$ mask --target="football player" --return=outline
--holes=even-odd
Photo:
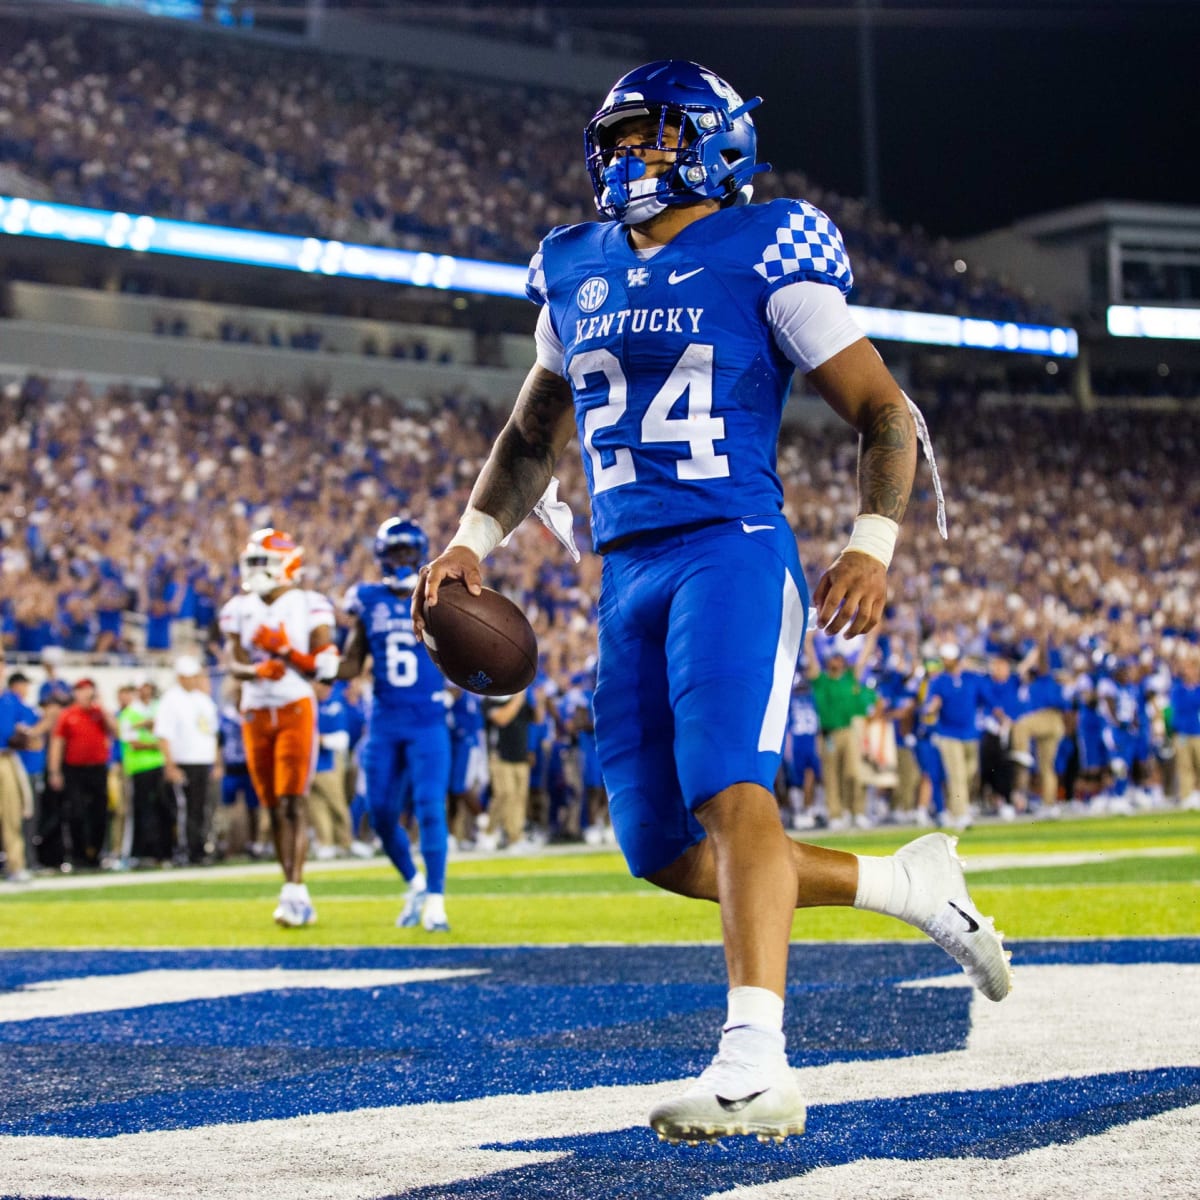
[[[477,844],[477,833],[483,811],[480,801],[482,790],[488,785],[488,770],[483,711],[479,695],[451,686],[447,687],[453,702],[449,715],[451,738],[451,763],[448,808],[455,838],[460,846]]]
[[[586,160],[602,221],[551,230],[530,263],[529,294],[539,305],[537,359],[477,481],[455,538],[426,571],[414,602],[418,632],[443,580],[456,577],[478,594],[482,560],[528,514],[548,486],[555,461],[577,430],[591,498],[593,545],[604,557],[599,614],[599,674],[594,698],[596,739],[614,830],[632,872],[671,891],[720,903],[730,989],[720,1052],[696,1083],[649,1115],[663,1137],[698,1141],[741,1132],[776,1138],[804,1131],[805,1107],[786,1057],[782,1026],[789,939],[795,907],[841,904],[892,914],[919,927],[955,956],[986,995],[998,1000],[1010,990],[1009,968],[1000,938],[972,905],[951,838],[929,834],[889,857],[873,858],[790,842],[771,791],[780,761],[792,677],[806,623],[808,596],[794,534],[784,518],[775,454],[782,409],[796,369],[860,435],[858,518],[848,544],[822,576],[814,595],[821,627],[855,636],[877,625],[887,594],[886,572],[914,478],[918,415],[854,321],[844,301],[853,279],[840,233],[828,217],[803,199],[748,205],[758,164],[752,109],[727,82],[697,64],[672,59],[641,66],[617,82],[585,130]]]
[[[273,839],[285,880],[273,918],[284,928],[315,924],[317,915],[302,876],[309,835],[306,799],[316,760],[317,705],[312,680],[336,678],[340,658],[333,642],[334,616],[332,604],[324,595],[300,587],[303,550],[285,531],[265,527],[252,533],[239,561],[242,593],[226,602],[219,615],[219,627],[225,639],[229,675],[242,683],[240,703],[247,768],[260,801],[269,812]]]
[[[816,785],[822,778],[818,741],[820,727],[811,687],[805,670],[801,668],[795,672],[783,750],[789,812],[792,828],[798,830],[813,829],[816,824],[814,809]]]
[[[594,726],[594,671],[577,672],[572,678],[572,686],[565,696],[569,727],[575,738],[582,799],[581,817],[584,841],[591,845],[599,845],[614,839],[608,817],[607,800],[596,745]]]
[[[348,679],[360,674],[368,655],[372,663],[373,700],[369,730],[360,755],[371,822],[389,857],[409,886],[397,926],[421,926],[428,932],[449,932],[444,898],[448,835],[446,810],[451,768],[451,746],[447,715],[448,694],[443,676],[417,642],[411,623],[411,597],[428,550],[428,539],[417,523],[397,517],[382,523],[373,542],[382,581],[357,583],[347,594],[343,607],[355,619],[345,646],[341,675]],[[410,796],[419,828],[423,873],[415,867],[408,836],[400,822],[406,798]]]

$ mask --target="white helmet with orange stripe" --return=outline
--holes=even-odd
[[[268,527],[253,531],[239,559],[242,590],[262,596],[298,582],[303,564],[303,551],[290,535],[280,530]]]

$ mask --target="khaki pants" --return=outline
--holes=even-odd
[[[526,761],[517,763],[505,761],[493,755],[489,761],[491,785],[491,801],[489,813],[490,828],[493,833],[503,832],[510,845],[523,837],[527,816],[529,790],[530,764]]]
[[[1028,756],[1032,745],[1036,754],[1040,795],[1043,805],[1053,805],[1058,799],[1058,780],[1055,771],[1055,761],[1059,744],[1067,732],[1062,712],[1055,709],[1041,709],[1025,714],[1013,724],[1009,752],[1014,756]],[[1019,761],[1014,784],[1016,792],[1024,792],[1028,790],[1029,768]]]
[[[1174,738],[1177,793],[1180,800],[1185,799],[1197,790],[1197,782],[1200,778],[1200,736],[1190,736],[1175,734]]]
[[[349,849],[351,840],[350,817],[344,787],[344,772],[339,762],[331,770],[317,773],[313,778],[309,793],[309,816],[318,844],[325,846],[335,846],[345,850]]]
[[[109,838],[110,852],[117,857],[129,857],[132,838],[132,823],[130,811],[130,800],[131,788],[122,768],[117,764],[111,764],[109,768],[108,781],[108,796],[110,817]]]
[[[5,871],[10,875],[24,871],[26,867],[25,843],[23,822],[26,815],[27,782],[22,783],[23,769],[12,752],[0,754],[0,835],[7,858]]]
[[[898,781],[894,792],[893,807],[895,811],[906,813],[915,811],[921,772],[914,751],[900,744],[897,748],[897,767]]]
[[[946,778],[945,787],[946,808],[953,818],[964,818],[968,815],[970,803],[979,770],[979,744],[977,740],[963,740],[935,735],[933,741],[940,753]]]
[[[853,816],[865,812],[865,791],[861,781],[860,742],[850,726],[821,735],[818,741],[826,808],[829,820],[841,818],[846,807]]]

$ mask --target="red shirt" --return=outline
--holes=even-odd
[[[108,764],[110,755],[110,744],[108,731],[103,712],[98,706],[83,707],[73,703],[60,714],[54,730],[54,736],[62,738],[64,742],[63,763],[70,766],[91,766]]]

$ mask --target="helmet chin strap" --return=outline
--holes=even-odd
[[[619,210],[621,223],[627,226],[641,224],[662,212],[667,206],[657,195],[660,179],[656,177],[646,177],[646,163],[638,157],[624,156],[611,164],[602,175],[606,188],[602,202],[612,205]]]
[[[629,190],[630,198],[621,217],[621,223],[626,226],[639,225],[663,212],[667,207],[657,195],[659,179],[655,178],[634,181]]]
[[[388,576],[384,581],[390,589],[398,591],[414,591],[420,578],[419,572],[415,571],[408,575],[403,577],[395,575]]]

